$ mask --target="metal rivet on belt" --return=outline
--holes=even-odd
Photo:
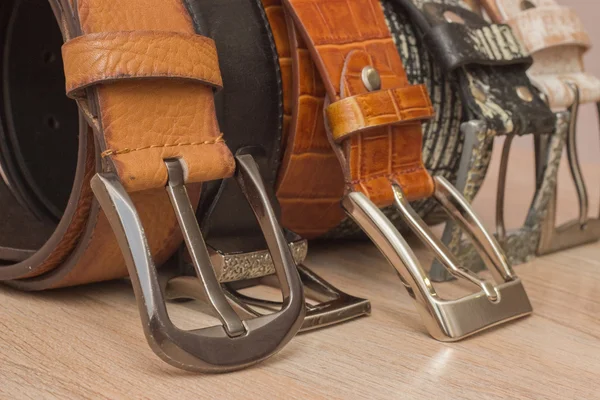
[[[443,15],[446,20],[447,21],[451,23],[465,24],[465,20],[462,17],[455,13],[451,11],[445,11]]]
[[[381,79],[379,74],[376,69],[371,66],[365,66],[362,71],[362,81],[364,85],[368,91],[376,91],[381,89]]]
[[[524,11],[530,9],[536,8],[536,5],[531,1],[527,0],[523,0],[522,2],[521,0],[521,10]]]
[[[520,86],[516,88],[517,95],[524,101],[527,102],[532,102],[534,98],[534,97],[530,89],[524,86]]]
[[[481,85],[476,82],[474,82],[471,87],[471,92],[475,99],[482,103],[487,101],[488,96],[484,89]]]

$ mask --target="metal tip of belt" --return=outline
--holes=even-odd
[[[165,299],[140,218],[132,201],[115,174],[97,174],[92,180],[92,188],[116,235],[125,258],[136,297],[145,334],[149,344],[156,354],[168,363],[183,369],[207,372],[225,372],[249,366],[267,358],[283,347],[299,330],[304,319],[305,312],[303,288],[293,258],[269,201],[256,164],[250,155],[236,156],[237,168],[235,177],[255,213],[264,235],[271,255],[283,298],[280,309],[271,314],[244,320],[240,318],[231,305],[215,274],[205,242],[195,217],[195,213],[184,185],[183,165],[177,160],[165,160],[170,178],[166,187],[176,214],[197,275],[197,280],[205,297],[221,321],[223,325],[188,331],[181,330],[172,323],[167,312]]]
[[[551,134],[535,135],[536,173],[536,190],[528,211],[524,226],[507,232],[504,219],[504,206],[509,154],[514,134],[506,137],[501,158],[496,201],[496,239],[503,249],[511,265],[516,265],[531,261],[538,256],[593,242],[600,239],[600,219],[589,217],[587,189],[583,178],[576,148],[577,117],[580,104],[580,96],[578,87],[572,83],[567,84],[573,92],[574,102],[568,110],[556,113],[556,127]],[[557,185],[558,171],[565,146],[571,174],[579,200],[579,215],[577,219],[556,227]],[[463,241],[461,231],[450,221],[444,230],[442,241],[455,251],[459,260],[471,270],[476,272],[484,269],[485,264],[478,255],[474,247]],[[465,140],[463,155],[458,174],[457,187],[464,189],[469,171],[473,149],[480,147],[486,127],[484,123],[479,121],[473,121],[463,125]],[[437,259],[432,265],[430,277],[435,283],[455,279]]]
[[[349,216],[354,219],[374,242],[396,270],[408,291],[417,303],[417,308],[430,334],[435,338],[442,341],[455,341],[496,325],[531,314],[532,308],[522,283],[509,266],[499,244],[485,229],[467,202],[455,188],[444,178],[434,177],[435,187],[434,198],[443,208],[462,228],[469,235],[481,256],[486,260],[494,277],[495,282],[482,279],[463,266],[441,241],[433,234],[425,223],[412,208],[398,185],[392,184],[395,197],[395,205],[405,222],[453,276],[466,280],[479,287],[480,291],[458,299],[443,300],[435,290],[416,256],[399,232],[374,203],[361,193],[355,192],[346,196],[342,204]]]

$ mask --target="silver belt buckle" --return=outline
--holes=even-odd
[[[266,240],[283,295],[283,303],[281,309],[271,314],[250,319],[242,320],[229,303],[212,267],[210,257],[184,184],[183,167],[179,160],[165,160],[169,175],[169,180],[166,188],[176,214],[189,252],[203,293],[223,325],[188,331],[181,330],[172,323],[167,312],[164,295],[139,216],[132,201],[115,174],[98,174],[92,178],[92,188],[115,233],[125,259],[136,297],[147,341],[156,354],[168,363],[182,369],[206,372],[221,372],[239,369],[264,360],[282,348],[300,329],[305,313],[303,288],[292,256],[267,195],[256,164],[250,155],[236,156],[237,167],[235,177],[256,215]]]
[[[543,255],[573,247],[597,241],[600,239],[600,218],[590,218],[587,190],[578,158],[576,141],[577,125],[577,120],[580,103],[580,89],[573,83],[567,82],[574,95],[574,102],[569,109],[570,116],[566,144],[567,156],[571,175],[576,188],[579,202],[579,215],[577,219],[556,227],[556,206],[557,188],[555,184],[552,198],[549,204],[547,215],[542,225],[541,236],[538,249],[538,255]],[[597,112],[600,117],[600,102],[597,106]]]
[[[271,312],[281,309],[282,303],[278,301],[271,301],[243,294],[241,290],[260,285],[277,288],[279,284],[270,253],[266,250],[248,253],[226,254],[213,249],[209,249],[218,278],[224,287],[225,293],[230,303],[239,315],[249,318],[261,316],[267,311]],[[288,245],[296,263],[299,275],[304,287],[305,297],[315,299],[316,303],[306,302],[306,315],[301,328],[301,332],[336,324],[370,314],[371,305],[369,300],[351,296],[338,289],[316,274],[303,264],[307,255],[308,245],[306,240],[296,236]],[[200,281],[187,276],[179,276],[170,280],[166,292],[167,297],[172,300],[183,300],[190,299],[203,301],[204,297],[199,289]]]
[[[483,227],[466,200],[462,196],[447,180],[441,177],[434,177],[435,188],[434,197],[442,207],[468,234],[493,274],[495,283],[482,279],[462,265],[412,208],[398,185],[392,184],[395,197],[395,205],[404,221],[450,272],[455,277],[467,280],[480,288],[479,292],[457,299],[442,299],[437,293],[415,255],[400,233],[378,208],[362,193],[354,192],[346,196],[342,204],[347,213],[365,231],[396,270],[408,291],[416,302],[417,308],[430,334],[435,338],[442,341],[456,341],[496,325],[531,314],[532,307],[521,281],[514,273],[508,263],[498,243]]]

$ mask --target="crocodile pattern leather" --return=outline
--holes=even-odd
[[[574,102],[573,93],[565,82],[574,82],[580,89],[580,103],[600,102],[600,79],[584,71],[583,55],[590,47],[590,40],[579,17],[570,9],[559,5],[553,0],[533,0],[529,2],[536,7],[523,10],[521,6],[522,1],[512,0],[482,0],[490,17],[497,21],[505,22],[512,26],[515,33],[523,42],[528,51],[532,54],[534,61],[533,67],[528,71],[530,77],[536,86],[547,96],[550,106],[555,110],[564,110]]]
[[[282,92],[284,108],[284,163],[287,167],[282,169],[277,187],[277,195],[283,210],[283,224],[310,237],[321,236],[322,232],[327,231],[326,237],[362,237],[365,233],[350,219],[346,218],[337,204],[343,193],[343,177],[336,158],[325,138],[324,125],[320,122],[313,125],[306,123],[301,119],[294,121],[295,129],[289,129],[291,123],[294,91],[291,51],[284,12],[280,0],[262,0],[273,33],[279,57],[283,88]],[[391,24],[391,28],[399,53],[407,62],[405,66],[412,84],[427,83],[430,95],[440,113],[426,125],[423,153],[427,168],[453,180],[460,151],[460,132],[458,128],[461,118],[462,107],[455,91],[450,89],[437,68],[429,62],[427,53],[415,43],[415,36],[408,22],[402,17],[391,13],[385,17]],[[296,107],[301,111],[306,108],[320,119],[322,114],[314,112],[322,108],[325,95],[324,89],[303,41],[299,38],[296,58],[300,70],[305,72],[306,82],[301,84],[301,95]],[[308,162],[318,165],[318,179],[296,180],[300,177],[293,172],[299,169],[303,169]],[[435,203],[429,199],[414,203],[415,209],[425,216],[429,214]],[[402,228],[403,224],[394,207],[385,207],[383,211],[397,227]],[[310,193],[310,187],[318,184],[320,199],[311,199],[309,194],[304,200],[297,192]],[[317,129],[315,133],[302,143],[289,138],[290,134],[308,137],[309,129]],[[310,221],[319,221],[322,226],[313,230],[314,225],[307,223],[303,215],[309,215]],[[307,190],[298,190],[301,184],[307,185]],[[293,207],[295,212],[286,212],[287,207]],[[299,129],[307,130],[306,134],[298,134]]]
[[[288,37],[288,25],[283,7],[279,0],[262,0],[273,32],[279,57],[283,83],[284,123],[284,155],[276,189],[276,194],[281,207],[283,226],[307,238],[317,237],[337,226],[345,215],[339,204],[344,192],[344,178],[338,161],[327,138],[323,116],[326,92],[321,79],[304,42],[296,36],[294,30],[290,30],[290,37]],[[308,172],[314,174],[309,177]]]
[[[408,82],[396,49],[391,38],[378,2],[335,2],[324,4],[300,1],[288,3],[291,18],[295,20],[294,25],[308,46],[311,55],[324,82],[329,100],[334,103],[341,98],[367,93],[360,76],[362,68],[371,65],[380,73],[383,89],[408,86]],[[371,198],[378,206],[390,205],[393,198],[390,181],[396,181],[404,187],[409,198],[417,199],[429,196],[433,188],[432,182],[421,160],[422,135],[420,122],[415,122],[375,129],[353,135],[340,146],[334,145],[334,149],[340,161],[344,174],[347,191],[356,190],[361,191]],[[309,22],[315,12],[328,21],[319,27]],[[328,230],[323,227],[318,231],[309,232],[310,236],[324,233]],[[349,24],[343,22],[342,15],[349,19],[360,18]],[[303,218],[305,226],[319,224],[318,220],[312,223]],[[332,200],[334,207],[338,208],[341,197]],[[354,26],[369,27],[358,33]],[[302,193],[305,198],[318,197],[309,193]],[[314,176],[319,176],[320,171],[312,167]],[[289,210],[297,215],[301,215],[296,209]],[[302,203],[303,199],[298,197],[295,202]],[[297,36],[292,33],[292,44]],[[297,227],[289,228],[298,231]]]
[[[416,120],[420,121],[432,117],[433,109],[424,86],[419,85],[377,91],[376,93],[361,94],[341,99],[330,105],[325,110],[330,132],[333,140],[337,143],[347,140],[349,135],[382,126]]]

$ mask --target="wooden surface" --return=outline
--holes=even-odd
[[[344,244],[312,246],[307,265],[348,292],[372,299],[373,316],[298,336],[279,354],[257,367],[224,375],[202,375],[179,371],[162,362],[151,352],[144,339],[131,289],[126,282],[115,282],[38,294],[22,293],[6,288],[0,288],[0,399],[32,398],[155,399],[239,398],[250,399],[281,398],[422,398],[433,399],[572,398],[591,399],[600,397],[600,245],[589,245],[540,259],[515,269],[525,283],[535,309],[533,316],[507,324],[457,343],[439,343],[427,335],[411,300],[393,271],[371,244]],[[532,162],[527,151],[517,149],[511,170],[509,225],[514,226],[524,216],[531,192]],[[174,320],[185,328],[204,326],[215,321],[199,312],[194,303],[170,307]],[[476,206],[489,225],[493,222],[493,169],[490,178]],[[597,209],[599,173],[594,163],[585,168],[592,198],[592,209]],[[560,202],[564,218],[575,213],[575,200],[569,185],[562,184]],[[457,283],[443,284],[442,290],[453,292]]]

